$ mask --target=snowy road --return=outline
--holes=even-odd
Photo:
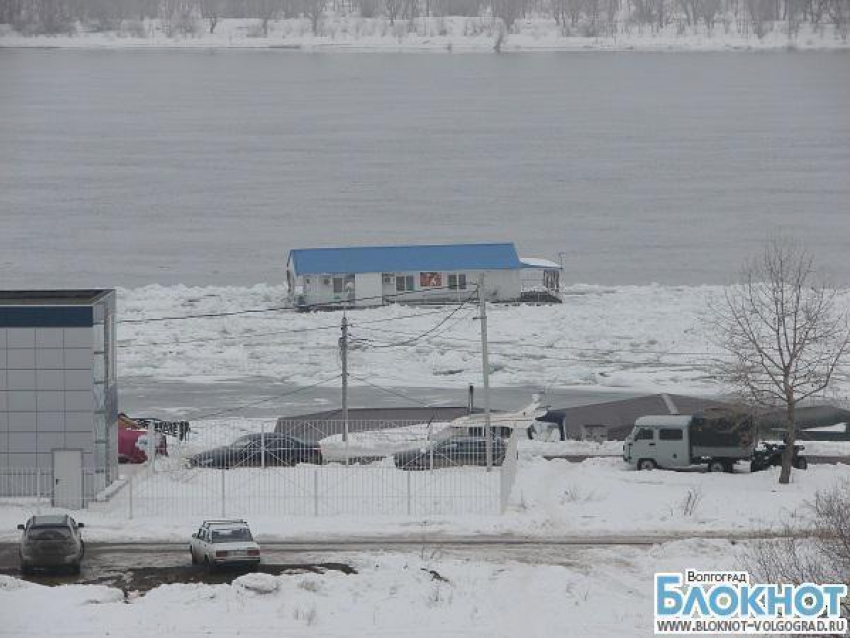
[[[593,562],[588,553],[592,549],[616,546],[631,546],[644,550],[658,544],[656,539],[624,537],[610,540],[556,539],[551,542],[529,541],[521,538],[505,539],[450,539],[446,541],[425,541],[408,538],[385,540],[353,539],[349,541],[262,543],[263,560],[258,572],[275,575],[337,572],[347,574],[357,573],[352,564],[365,555],[408,554],[463,560],[508,561],[533,565],[555,565],[582,569]],[[113,586],[126,591],[147,591],[161,585],[180,583],[226,584],[244,574],[244,570],[225,570],[211,573],[190,563],[186,543],[150,544],[89,543],[80,575],[73,575],[63,572],[39,572],[23,579],[30,582],[50,586],[80,584]],[[20,577],[16,544],[0,544],[0,575]]]
[[[741,541],[773,537],[767,532],[741,533],[725,533],[626,535],[601,535],[595,538],[581,537],[555,537],[548,539],[480,535],[475,537],[442,536],[424,539],[411,536],[392,538],[353,538],[346,540],[276,542],[260,542],[263,550],[263,563],[268,566],[293,565],[318,565],[326,562],[329,555],[364,554],[388,552],[438,552],[442,555],[458,558],[495,559],[540,564],[569,564],[575,561],[576,555],[593,548],[623,546],[648,548],[670,542],[699,538]],[[189,564],[188,541],[184,543],[89,543],[86,547],[86,555],[81,582],[102,570],[175,567]],[[18,543],[0,543],[0,573],[13,573],[18,567]],[[77,582],[72,579],[62,582]]]

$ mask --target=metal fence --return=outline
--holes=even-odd
[[[0,468],[0,505],[18,505],[39,510],[46,507],[59,506],[74,509],[82,509],[98,498],[98,488],[103,482],[103,475],[90,468],[84,468],[81,472],[79,491],[74,491],[73,495],[63,494],[61,503],[55,502],[53,468]]]
[[[351,423],[347,441],[340,432],[342,422],[314,423],[294,436],[285,424],[258,420],[238,420],[197,423],[183,440],[168,438],[168,456],[158,456],[150,463],[121,465],[121,480],[80,503],[81,508],[96,500],[98,508],[126,518],[191,516],[196,517],[241,516],[408,516],[415,517],[499,514],[506,507],[517,472],[516,434],[508,438],[494,436],[491,451],[492,464],[488,469],[486,438],[455,431],[445,424],[392,421]],[[49,506],[51,477],[36,470],[21,470],[0,479],[0,495],[24,498],[37,494],[39,503]],[[38,480],[41,491],[32,490]]]

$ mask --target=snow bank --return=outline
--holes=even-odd
[[[807,507],[818,490],[829,488],[839,481],[850,479],[850,465],[813,465],[808,470],[792,472],[792,485],[778,486],[779,467],[750,475],[745,464],[739,464],[735,474],[713,474],[704,470],[636,472],[618,458],[593,458],[580,463],[557,459],[550,461],[536,459],[523,462],[512,495],[511,509],[516,518],[505,517],[540,533],[609,534],[729,531],[737,532],[772,529],[786,522],[805,521],[808,517]],[[689,498],[697,500],[692,512],[687,511],[686,504]]]
[[[0,30],[0,47],[131,48],[274,48],[314,50],[405,51],[431,51],[454,52],[492,51],[500,31],[500,23],[490,17],[446,17],[397,21],[394,25],[384,18],[362,18],[354,16],[325,16],[318,36],[313,35],[310,22],[304,18],[271,21],[269,36],[262,36],[258,20],[222,19],[212,35],[200,22],[197,34],[171,37],[165,34],[159,20],[148,20],[125,32],[80,33],[72,35],[23,36],[8,28]],[[738,31],[734,19],[730,19],[727,27],[720,25],[710,30],[702,26],[684,28],[674,23],[660,30],[652,26],[620,22],[611,35],[582,36],[580,27],[563,28],[549,18],[519,20],[501,44],[501,51],[671,50],[694,51],[802,49],[828,49],[847,48],[850,43],[838,35],[832,25],[801,25],[799,35],[789,40],[785,23],[766,24],[767,33],[761,39],[749,30]]]
[[[0,575],[0,611],[4,632],[10,635],[105,635],[117,632],[123,636],[194,635],[308,636],[401,635],[457,636],[552,636],[568,634],[599,637],[652,636],[652,578],[654,571],[679,571],[689,568],[710,569],[740,569],[742,548],[723,541],[689,541],[664,544],[653,548],[576,548],[553,564],[511,562],[492,557],[447,557],[427,554],[390,554],[356,555],[349,557],[358,574],[346,575],[337,572],[273,576],[257,574],[241,577],[229,585],[182,584],[161,586],[142,596],[130,595],[125,603],[121,591],[95,586],[47,587],[23,583],[11,588],[2,584],[13,580]]]

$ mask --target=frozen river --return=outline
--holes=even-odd
[[[850,276],[846,247],[850,221],[850,55],[839,53],[610,53],[503,55],[305,54],[277,51],[179,52],[0,50],[0,287],[252,284],[281,281],[289,247],[359,243],[515,240],[522,253],[564,259],[569,282],[698,284],[726,282],[743,255],[770,231],[783,230],[807,239],[841,282]]]

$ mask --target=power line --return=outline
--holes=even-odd
[[[213,318],[252,314],[258,314],[274,312],[333,308],[341,304],[333,302],[317,302],[317,303],[294,306],[277,306],[273,307],[209,313],[204,313],[176,316],[154,317],[135,319],[123,319],[115,322],[121,324],[137,324],[205,318]],[[343,308],[347,304],[353,304],[362,301],[393,299],[423,292],[414,290],[415,291],[401,291],[391,294],[385,294],[354,298],[346,300],[342,303]],[[428,291],[449,290],[457,290],[457,287],[449,286],[427,288]],[[449,303],[442,299],[442,304]]]
[[[312,384],[307,386],[303,386],[291,391],[256,401],[248,403],[232,408],[225,409],[193,417],[196,420],[208,419],[223,414],[243,410],[243,409],[295,395],[320,386],[335,380],[341,377],[341,375],[335,375],[335,376]]]
[[[387,343],[375,346],[375,348],[383,348],[400,346],[411,345],[433,333],[438,329],[445,324],[465,306],[472,298],[476,296],[476,293],[474,293],[468,297],[458,306],[439,322],[429,329],[417,335],[412,335],[410,339],[395,343]],[[368,339],[364,341],[369,341]]]
[[[223,336],[205,337],[176,341],[131,343],[123,342],[116,344],[120,348],[130,348],[160,346],[179,346],[184,344],[238,340],[245,340],[265,336],[288,334],[295,334],[315,331],[340,329],[338,325],[323,325],[318,326],[251,334]],[[359,321],[355,325],[366,325],[391,322],[437,314],[444,314],[444,309],[378,319]]]
[[[670,351],[628,348],[624,349],[618,348],[583,347],[575,346],[553,346],[524,343],[515,340],[491,341],[490,344],[505,345],[510,345],[521,348],[542,348],[558,350],[583,351],[591,352],[608,353],[651,354],[662,356],[716,356],[719,353],[703,352]],[[461,343],[481,343],[478,339],[455,337],[440,337],[444,340]],[[382,329],[381,332],[389,333],[413,337],[414,333],[388,329]],[[377,331],[366,328],[370,332],[377,332]]]
[[[679,363],[669,362],[628,360],[596,357],[560,357],[549,355],[535,355],[537,361],[552,361],[586,363],[600,363],[614,365],[630,365],[644,367],[672,367],[679,368],[706,367],[717,359],[711,359],[693,363]],[[513,359],[523,358],[517,351],[511,352],[491,350],[491,354]],[[399,344],[374,340],[361,340],[370,341],[381,345],[371,346],[374,348],[395,346],[399,348]],[[470,354],[480,354],[482,350],[469,347],[458,347],[458,349]],[[519,348],[526,347],[542,348],[546,346],[535,346],[531,344],[517,344]]]
[[[361,381],[374,388],[395,396],[418,404],[423,407],[427,408],[436,409],[437,406],[433,406],[425,403],[413,397],[397,391],[376,384],[363,377],[349,373],[349,376]]]

